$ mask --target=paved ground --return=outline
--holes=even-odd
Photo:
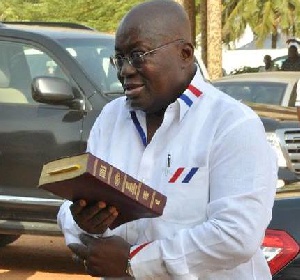
[[[62,237],[50,237],[25,235],[10,245],[0,248],[0,280],[87,280],[98,279],[85,274],[84,268],[80,265],[75,264],[72,260],[70,252],[65,245]]]

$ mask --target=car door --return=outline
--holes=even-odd
[[[40,172],[43,164],[58,157],[77,154],[85,149],[81,142],[81,129],[84,112],[79,109],[71,109],[67,106],[42,104],[34,101],[31,95],[31,82],[34,77],[44,75],[57,75],[71,83],[76,90],[80,91],[60,66],[61,62],[56,61],[45,51],[26,42],[20,42],[0,39],[0,46],[0,194],[23,196],[36,196],[37,188]],[[38,196],[49,196],[45,191]]]

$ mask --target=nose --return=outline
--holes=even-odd
[[[129,59],[125,57],[123,61],[123,65],[121,66],[119,70],[119,74],[121,77],[125,77],[133,74],[136,72],[136,68],[132,66],[132,65]]]

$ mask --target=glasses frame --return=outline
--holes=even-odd
[[[179,42],[181,42],[182,43],[186,41],[183,39],[177,39],[170,42],[168,42],[153,49],[145,52],[136,52],[138,56],[134,58],[132,56],[133,51],[129,56],[127,56],[115,55],[110,57],[110,62],[114,68],[115,68],[119,71],[121,70],[124,65],[124,61],[127,61],[127,63],[136,69],[141,69],[143,64],[145,63],[145,61],[144,57],[155,52],[164,48],[174,43]],[[134,65],[136,64],[133,60],[138,58],[139,60],[140,58],[140,66]]]

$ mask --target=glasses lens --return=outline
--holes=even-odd
[[[143,53],[138,52],[135,52],[131,53],[130,57],[131,65],[136,68],[141,68],[144,62],[144,58]]]
[[[124,62],[123,62],[125,58],[121,56],[114,56],[110,57],[110,62],[114,67],[118,69],[122,68]]]

